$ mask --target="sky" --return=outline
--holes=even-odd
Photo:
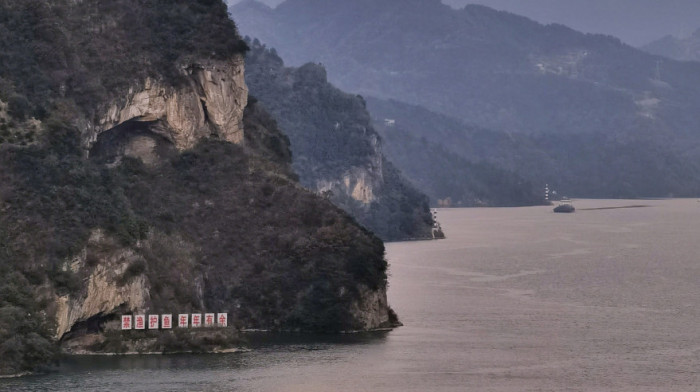
[[[443,2],[455,7],[461,7],[469,3],[476,3],[526,16],[542,23],[560,23],[580,31],[613,35],[634,46],[641,46],[668,35],[685,36],[700,28],[700,1],[696,0],[443,0]],[[276,6],[284,0],[261,0],[267,5]],[[229,0],[231,4],[238,0]]]

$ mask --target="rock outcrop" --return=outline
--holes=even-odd
[[[87,287],[80,292],[56,297],[56,336],[59,340],[77,324],[99,315],[108,315],[119,309],[125,312],[145,311],[149,300],[149,283],[144,275],[135,276],[128,281],[122,281],[124,275],[129,267],[138,263],[144,263],[143,257],[133,249],[120,247],[101,230],[95,230],[89,241],[88,248],[101,248],[110,250],[101,252],[99,264],[93,267],[87,265],[88,249],[86,249],[67,267],[75,274],[87,274]]]
[[[189,332],[192,342],[184,349],[175,335],[187,331],[119,331],[121,314],[228,313],[232,344],[238,329],[296,330],[333,332],[374,327],[389,311],[385,301],[366,301],[362,295],[385,297],[388,267],[382,241],[333,204],[300,186],[292,169],[289,142],[270,115],[247,96],[242,55],[247,51],[221,1],[157,0],[120,0],[80,3],[49,1],[0,3],[0,30],[9,33],[0,39],[0,51],[12,66],[0,68],[0,98],[9,108],[0,120],[0,131],[23,135],[18,128],[36,117],[42,121],[34,142],[14,137],[0,141],[0,287],[0,375],[34,370],[52,361],[59,347],[74,352],[168,351],[213,348],[205,343],[220,338]],[[371,192],[362,184],[356,194],[369,201]],[[30,81],[25,70],[32,70]]]
[[[382,177],[381,165],[378,167],[372,166],[370,167],[352,167],[342,175],[341,179],[325,178],[316,180],[316,190],[321,194],[328,194],[335,195],[337,194],[349,197],[367,207],[376,200],[375,189],[381,189]]]
[[[103,115],[98,115],[95,123],[86,124],[83,136],[84,147],[89,150],[96,141],[100,134],[130,121],[156,123],[151,130],[169,140],[181,151],[191,148],[201,139],[212,136],[234,143],[241,143],[244,137],[242,124],[243,112],[247,104],[248,92],[244,77],[244,61],[242,56],[238,55],[228,61],[210,61],[188,65],[181,70],[186,82],[177,87],[162,81],[147,78],[141,88],[131,87],[126,97],[110,105]]]
[[[363,286],[359,288],[360,294],[360,299],[352,304],[351,311],[354,317],[360,325],[362,330],[374,330],[395,327],[400,324],[396,315],[388,305],[387,296],[385,291],[370,290],[368,287]]]
[[[286,67],[273,49],[268,49],[261,43],[254,40],[248,43],[252,50],[248,53],[246,80],[254,96],[277,117],[283,130],[289,137],[294,158],[293,165],[303,185],[320,194],[355,217],[357,221],[386,241],[431,237],[432,217],[428,209],[427,198],[407,181],[385,157],[381,140],[373,128],[363,98],[340,91],[328,82],[326,72],[322,65],[309,63],[298,68]]]

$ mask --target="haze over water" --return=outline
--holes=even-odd
[[[394,243],[386,245],[391,268],[389,299],[406,326],[388,333],[335,336],[302,336],[259,340],[252,352],[215,356],[163,356],[120,358],[87,358],[69,361],[59,374],[0,382],[0,390],[203,391],[552,391],[694,391],[700,389],[700,286],[697,281],[700,274],[700,204],[695,199],[659,201],[576,201],[576,214],[553,214],[550,207],[439,210],[439,218],[449,238],[442,241]],[[646,208],[590,210],[586,208],[647,204]]]

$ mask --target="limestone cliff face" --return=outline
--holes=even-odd
[[[0,101],[0,119],[7,121],[8,120],[8,116],[6,112],[7,108],[7,104],[1,100]]]
[[[398,321],[395,314],[391,310],[388,304],[386,290],[371,290],[364,286],[359,286],[360,295],[360,299],[352,304],[351,311],[354,317],[360,324],[362,330],[373,330],[387,328],[392,328],[401,325]]]
[[[341,200],[348,197],[353,199],[366,207],[376,200],[384,183],[383,172],[383,164],[381,144],[379,138],[375,135],[368,136],[374,153],[366,158],[366,164],[361,166],[354,166],[345,171],[340,178],[321,178],[316,181],[316,189],[319,193],[324,194],[331,191],[335,199]]]
[[[72,260],[64,264],[64,269],[69,270],[85,282],[82,290],[66,295],[53,295],[54,303],[52,314],[56,322],[56,339],[62,339],[72,330],[89,320],[100,319],[96,322],[103,328],[107,327],[106,320],[113,320],[121,314],[189,311],[193,305],[203,308],[203,277],[194,268],[193,246],[179,237],[152,231],[147,238],[134,245],[126,247],[114,238],[97,229],[93,231],[84,250]],[[153,264],[153,257],[164,259],[158,261],[159,266]],[[109,328],[119,328],[117,323]],[[162,286],[170,287],[164,292]]]
[[[59,340],[77,323],[85,321],[97,315],[108,314],[121,307],[127,311],[144,311],[149,299],[149,286],[145,275],[137,276],[127,282],[119,282],[129,266],[139,262],[143,262],[142,257],[132,249],[124,248],[116,248],[111,240],[105,236],[101,230],[97,230],[92,234],[88,247],[110,248],[109,252],[105,252],[101,257],[101,261],[88,275],[86,289],[79,295],[57,296],[55,316],[57,328],[56,336]],[[75,274],[88,269],[87,262],[87,249],[72,261],[69,267]]]
[[[214,136],[233,143],[241,143],[244,137],[242,122],[244,109],[247,105],[248,91],[244,78],[244,60],[240,54],[227,61],[209,60],[205,62],[189,64],[180,70],[186,82],[178,86],[174,86],[159,80],[148,79],[139,87],[132,87],[124,98],[106,106],[105,110],[97,115],[95,121],[88,121],[83,127],[83,144],[86,149],[90,148],[102,133],[130,121],[153,123],[151,131],[164,137],[180,150],[189,149],[204,137]]]
[[[330,192],[337,198],[341,200],[347,196],[367,206],[377,199],[375,193],[381,186],[381,173],[377,174],[374,170],[363,167],[353,167],[344,174],[341,179],[322,179],[317,181],[317,190],[321,195]]]

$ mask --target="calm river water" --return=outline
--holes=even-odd
[[[226,355],[81,358],[66,361],[59,373],[14,380],[0,380],[1,391],[479,391],[700,391],[700,203],[693,199],[656,201],[578,200],[576,214],[553,214],[550,207],[440,210],[439,217],[448,236],[448,240],[387,244],[387,255],[391,265],[389,300],[406,326],[388,333],[339,336],[269,338],[257,342],[253,351]],[[645,208],[587,210],[591,208],[624,206],[646,204]]]

